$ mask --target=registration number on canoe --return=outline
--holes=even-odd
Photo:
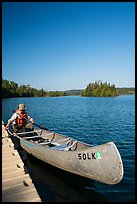
[[[91,153],[78,153],[78,159],[81,160],[86,160],[89,159],[87,160],[96,159],[101,159],[102,157],[102,153],[100,152],[95,152]]]

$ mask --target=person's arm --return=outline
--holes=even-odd
[[[12,121],[10,120],[12,119],[9,119],[6,126],[4,127],[7,128],[8,128]]]
[[[8,128],[11,123],[12,122],[17,118],[17,114],[15,112],[10,119],[8,121],[6,126],[4,127],[7,128]]]
[[[32,118],[31,117],[30,122],[34,124],[34,119]]]
[[[29,119],[31,123],[34,123],[34,119],[29,116],[28,115],[28,119]]]

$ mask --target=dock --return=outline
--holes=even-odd
[[[8,136],[8,134],[3,124],[2,125],[2,202],[42,202],[35,187],[23,161],[18,152],[14,147],[14,145],[12,141]]]

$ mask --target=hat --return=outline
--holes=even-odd
[[[25,110],[26,108],[24,104],[19,104],[18,107],[19,110]]]

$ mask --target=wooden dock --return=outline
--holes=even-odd
[[[2,202],[42,202],[34,185],[30,177],[28,171],[27,173],[26,168],[17,150],[14,149],[14,145],[12,141],[8,136],[7,132],[4,127],[4,125],[2,125]]]

